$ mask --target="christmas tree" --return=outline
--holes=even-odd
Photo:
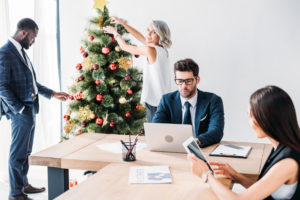
[[[72,135],[78,135],[84,133],[104,133],[127,134],[136,134],[143,133],[143,123],[145,120],[145,109],[139,104],[140,100],[142,83],[142,73],[132,66],[132,55],[126,52],[121,50],[113,36],[103,32],[103,27],[110,25],[116,27],[120,35],[123,36],[127,33],[123,26],[111,24],[108,9],[102,4],[102,9],[96,8],[98,16],[89,20],[89,27],[86,31],[86,35],[82,42],[83,44],[80,50],[83,57],[83,62],[77,64],[76,69],[78,72],[78,76],[70,89],[71,97],[67,112],[64,116],[65,123],[63,139],[67,139]],[[127,38],[126,42],[131,43]],[[96,0],[95,4],[100,1]]]

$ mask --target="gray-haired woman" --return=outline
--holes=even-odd
[[[165,22],[158,20],[153,20],[149,25],[147,29],[147,34],[144,36],[139,32],[135,29],[127,24],[123,21],[116,17],[111,18],[111,23],[116,24],[120,24],[124,26],[127,31],[144,44],[144,46],[135,46],[127,44],[120,36],[115,28],[111,26],[104,27],[104,31],[107,33],[113,34],[121,49],[135,55],[141,55],[146,57],[145,63],[143,67],[143,86],[141,98],[141,102],[146,105],[147,114],[147,118],[148,122],[151,122],[161,98],[162,95],[171,91],[169,69],[170,64],[167,49],[171,47],[172,43],[170,38],[171,34],[168,26]]]

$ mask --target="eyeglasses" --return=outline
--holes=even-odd
[[[187,85],[192,85],[194,81],[195,79],[196,81],[196,77],[192,78],[186,79],[175,79],[175,83],[178,85],[182,85],[184,83]]]

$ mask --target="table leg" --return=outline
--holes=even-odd
[[[55,198],[69,189],[69,170],[67,169],[56,168],[52,167],[48,167],[48,199],[51,200]]]

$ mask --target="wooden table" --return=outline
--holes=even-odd
[[[127,140],[128,136],[109,134],[83,134],[83,135],[75,137],[70,140],[58,144],[30,156],[29,161],[30,165],[40,165],[48,167],[48,189],[49,199],[53,199],[68,189],[68,169],[76,169],[97,171],[100,170],[97,174],[87,180],[96,181],[98,176],[103,181],[107,177],[108,179],[111,174],[105,174],[110,171],[116,171],[115,173],[123,172],[127,170],[127,179],[123,176],[121,180],[123,180],[120,184],[124,184],[128,182],[128,165],[132,165],[122,161],[121,154],[116,154],[99,149],[100,144],[112,143],[121,140],[119,139]],[[235,158],[213,157],[207,155],[214,149],[216,145],[211,146],[203,149],[209,161],[224,161],[229,163],[239,172],[253,177],[258,175],[271,150],[271,145],[254,143],[228,142],[220,142],[243,145],[252,145],[252,150],[247,159]],[[150,152],[146,148],[137,152],[137,161],[133,162],[134,165],[144,165],[148,166],[157,165],[168,165],[172,171],[172,176],[178,172],[178,180],[180,180],[180,174],[183,173],[191,180],[193,180],[192,175],[190,172],[190,166],[186,159],[186,154],[180,153],[156,152]],[[112,176],[111,182],[107,182],[107,185],[112,184],[121,178],[117,176]],[[113,189],[105,193],[108,197],[112,194],[116,194]],[[84,188],[85,185],[90,183],[80,183],[80,188]],[[177,189],[176,183],[168,185]],[[128,188],[140,187],[126,184]],[[145,138],[141,137],[138,140],[142,142]],[[198,187],[198,184],[190,184],[194,187]],[[99,191],[102,185],[99,184]],[[119,166],[119,170],[115,169]],[[198,182],[198,178],[194,180]],[[157,186],[153,186],[154,190]],[[71,192],[76,191],[72,189]]]

